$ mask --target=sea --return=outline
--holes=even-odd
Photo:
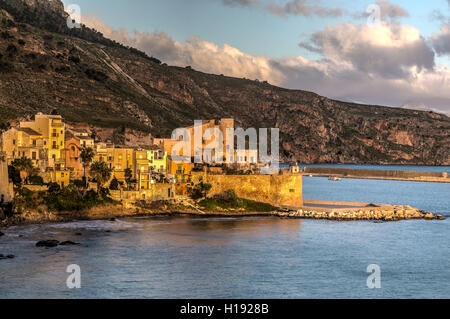
[[[80,221],[39,225],[17,226],[2,230],[6,234],[0,238],[0,254],[7,255],[13,254],[16,258],[0,260],[0,299],[19,298],[121,298],[130,299],[145,298],[196,299],[201,298],[262,299],[283,298],[288,299],[431,298],[450,298],[450,219],[443,221],[427,221],[415,220],[385,223],[370,221],[337,222],[333,221],[289,219],[266,217],[207,218],[193,217],[137,217],[119,219],[115,221]],[[304,199],[365,202],[407,205],[450,217],[450,184],[347,179],[340,181],[330,181],[326,178],[304,177]],[[329,165],[334,167],[376,169],[413,170],[450,172],[450,167]],[[43,239],[70,240],[81,244],[76,246],[59,246],[55,248],[37,248],[36,242]],[[73,280],[75,274],[78,281]]]

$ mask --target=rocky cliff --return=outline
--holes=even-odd
[[[0,79],[0,121],[3,128],[16,119],[28,117],[39,111],[48,112],[55,110],[75,125],[84,121],[98,131],[109,132],[110,138],[122,143],[131,143],[136,140],[131,136],[149,133],[158,136],[167,136],[174,128],[192,124],[192,120],[232,117],[243,127],[280,127],[283,159],[306,162],[361,163],[450,165],[450,120],[447,116],[435,113],[385,107],[354,104],[331,100],[310,92],[283,89],[266,83],[203,73],[187,68],[171,67],[134,49],[125,47],[88,28],[68,29],[61,12],[62,4],[59,0],[53,0],[50,6],[47,0],[0,0]]]

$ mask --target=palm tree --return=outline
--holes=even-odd
[[[125,180],[127,184],[127,190],[130,190],[130,185],[132,177],[132,170],[130,168],[126,168],[124,172],[125,178]]]
[[[83,147],[80,152],[80,156],[84,170],[84,177],[86,185],[86,188],[88,188],[88,180],[86,174],[86,168],[89,167],[92,162],[94,158],[95,154],[94,150],[90,147]]]
[[[112,170],[105,162],[100,161],[92,163],[90,170],[90,174],[94,177],[97,183],[97,192],[99,195],[103,184],[107,182],[111,178]]]

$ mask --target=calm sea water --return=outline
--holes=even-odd
[[[268,218],[127,218],[116,221],[92,221],[8,228],[0,239],[0,253],[17,255],[13,260],[0,260],[0,298],[450,298],[450,221],[405,221],[394,223],[311,221]],[[304,194],[307,199],[360,201],[411,205],[423,209],[450,215],[450,184],[440,184],[388,181],[357,180],[329,181],[324,178],[307,178],[304,182]],[[81,268],[82,289],[71,290],[66,287],[66,266],[77,263]],[[47,249],[34,247],[36,241],[43,239],[71,240],[81,242],[81,246]],[[368,289],[366,268],[372,263],[381,267],[381,289]]]

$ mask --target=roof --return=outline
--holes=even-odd
[[[18,128],[18,132],[19,131],[23,132],[31,136],[42,136],[42,134],[30,128]]]

